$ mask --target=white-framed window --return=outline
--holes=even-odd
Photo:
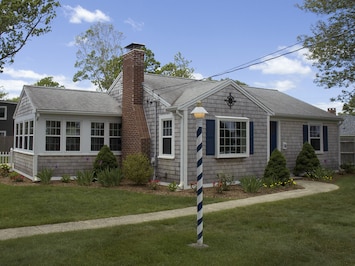
[[[230,117],[220,116],[216,117],[217,145],[217,158],[225,158],[248,157],[249,155],[249,119],[244,117]]]
[[[61,121],[47,120],[46,123],[46,139],[45,150],[48,151],[60,151],[61,128]]]
[[[105,124],[101,122],[91,122],[91,151],[99,151],[104,144],[104,126]]]
[[[29,120],[27,121],[19,122],[15,124],[15,148],[27,150],[33,150],[33,140],[34,126],[34,122],[33,120]]]
[[[316,152],[322,152],[323,150],[323,134],[322,125],[318,124],[310,124],[308,128],[309,130],[309,135],[308,133],[309,138],[309,142],[312,146]]]
[[[0,106],[0,120],[7,120],[7,106]]]
[[[0,136],[6,136],[6,131],[0,131]]]
[[[80,151],[80,122],[74,121],[66,121],[66,151]]]
[[[170,158],[170,159],[174,158],[175,153],[174,136],[174,117],[171,115],[164,115],[160,117],[159,124],[159,157],[162,158]]]
[[[111,151],[121,151],[121,136],[122,124],[120,123],[110,123],[109,126],[109,146]]]

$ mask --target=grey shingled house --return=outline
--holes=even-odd
[[[285,155],[288,167],[292,170],[297,156],[306,140],[310,142],[315,149],[319,159],[324,166],[335,169],[339,167],[339,130],[338,125],[341,118],[275,90],[254,88],[238,85],[233,80],[215,81],[203,81],[150,74],[144,73],[144,54],[139,45],[132,44],[124,57],[123,70],[106,93],[25,86],[15,116],[16,130],[16,136],[14,165],[16,170],[33,179],[41,168],[53,168],[56,177],[66,174],[74,175],[79,170],[90,168],[99,148],[104,144],[110,146],[119,162],[131,153],[141,152],[149,156],[154,167],[156,178],[163,182],[175,181],[183,188],[188,188],[190,183],[196,180],[196,122],[191,113],[198,100],[208,112],[203,124],[204,174],[205,184],[214,182],[218,173],[232,174],[236,179],[246,176],[262,176],[264,170],[272,151],[277,148]]]

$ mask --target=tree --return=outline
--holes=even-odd
[[[313,36],[299,36],[299,38],[310,51],[308,57],[312,60],[319,71],[316,76],[315,83],[328,88],[337,87],[335,86],[347,88],[355,82],[355,63],[354,59],[355,55],[355,1],[343,0],[304,0],[304,4],[298,6],[300,9],[314,13],[318,15],[325,15],[326,21],[321,20],[312,28]],[[338,100],[346,101],[351,97],[353,93],[348,94],[345,89],[342,95],[338,95]]]
[[[108,89],[122,69],[123,59],[123,49],[120,43],[124,37],[122,33],[114,29],[113,24],[101,23],[99,22],[90,27],[87,31],[76,37],[76,45],[79,47],[76,55],[77,59],[75,67],[79,69],[73,78],[73,82],[84,80],[90,80],[96,87],[97,85],[99,91],[104,91]],[[150,50],[144,47],[145,55],[145,70],[149,73],[155,73],[160,66],[160,62],[156,61],[154,57],[154,53]]]
[[[1,0],[0,5],[1,14],[0,21],[0,72],[2,72],[5,63],[10,63],[14,62],[14,57],[16,53],[20,51],[31,37],[39,36],[51,31],[50,23],[56,16],[55,8],[60,6],[59,2],[52,0]]]
[[[194,69],[189,67],[189,65],[191,62],[184,58],[180,52],[178,52],[174,57],[174,62],[171,62],[163,66],[155,72],[157,73],[155,74],[160,74],[168,76],[180,77],[187,78],[192,78],[193,76]]]
[[[74,66],[80,70],[74,75],[73,80],[74,82],[84,80],[90,80],[96,87],[97,85],[99,91],[107,90],[114,80],[122,68],[122,56],[123,49],[120,44],[120,43],[123,38],[123,33],[115,30],[112,24],[98,22],[90,27],[87,31],[76,37],[76,45],[78,46],[78,50],[76,54],[77,60]]]
[[[43,78],[35,83],[33,84],[36,86],[53,87],[59,87],[64,88],[64,86],[59,84],[58,82],[54,81],[53,82],[53,77],[49,76],[51,77],[47,77]]]
[[[8,93],[5,92],[0,90],[0,100],[6,99],[4,98],[6,97]]]

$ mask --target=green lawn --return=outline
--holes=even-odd
[[[196,197],[184,197],[168,195],[158,195],[137,193],[121,190],[96,187],[67,187],[40,185],[36,186],[11,186],[0,184],[0,211],[1,215],[0,224],[0,229],[12,227],[18,227],[34,225],[48,224],[102,218],[159,211],[187,207],[196,205]],[[219,201],[221,199],[213,198],[205,198],[206,204]]]
[[[203,249],[196,249],[188,245],[196,242],[196,217],[192,216],[155,222],[85,231],[51,234],[11,240],[0,241],[0,265],[303,265],[355,265],[355,176],[345,176],[335,182],[341,189],[334,191],[301,198],[262,204],[204,215],[204,243],[210,247]]]

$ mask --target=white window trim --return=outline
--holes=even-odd
[[[216,137],[217,135],[216,144],[216,157],[219,158],[242,158],[249,157],[250,151],[250,136],[249,138],[250,133],[249,118],[243,117],[236,117],[220,116],[216,116]],[[220,121],[242,122],[246,123],[246,151],[245,153],[233,154],[220,154]]]
[[[311,132],[311,126],[319,126],[320,130],[320,150],[315,150],[316,155],[317,154],[321,154],[324,153],[324,149],[323,144],[324,143],[323,136],[323,124],[321,123],[308,123],[308,143],[311,144],[311,135],[310,130]]]
[[[0,106],[1,109],[4,109],[4,117],[0,117],[0,120],[7,120],[7,106]]]
[[[64,138],[65,143],[64,144],[65,147],[64,148],[65,152],[75,153],[76,152],[80,152],[82,148],[81,146],[82,144],[82,135],[81,137],[82,128],[81,130],[82,125],[81,121],[75,120],[67,120],[63,123],[65,123]],[[68,137],[79,138],[79,144],[80,142],[79,149],[80,150],[67,150],[66,147],[67,143],[67,139]],[[79,123],[79,129],[80,133],[79,135],[75,135],[69,134],[67,133],[67,129],[68,129],[67,125],[68,121],[70,123]]]
[[[174,159],[175,157],[175,125],[174,116],[171,114],[166,114],[168,115],[163,115],[159,116],[159,154],[158,158],[169,159]],[[172,138],[171,145],[171,153],[170,155],[166,154],[163,154],[163,122],[170,120],[172,121],[172,133],[171,140]]]
[[[0,130],[0,136],[6,136],[6,131]]]

